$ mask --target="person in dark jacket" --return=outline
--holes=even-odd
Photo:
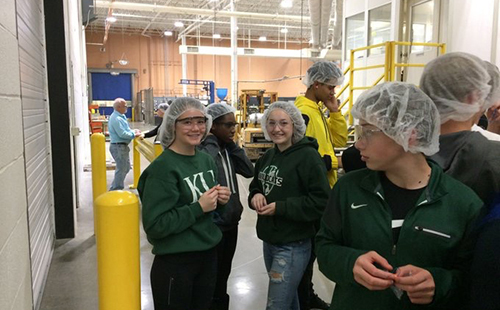
[[[414,85],[397,82],[380,84],[363,93],[358,99],[351,113],[360,122],[356,130],[360,139],[355,143],[368,167],[347,174],[340,179],[332,190],[316,239],[316,250],[320,270],[336,284],[330,309],[382,310],[419,309],[461,309],[465,295],[465,279],[472,257],[472,243],[469,235],[483,203],[472,190],[443,172],[437,164],[425,158],[438,151],[439,115],[433,101]]]
[[[293,104],[284,102],[275,102],[266,110],[262,119],[262,126],[265,137],[275,143],[275,147],[267,151],[256,163],[254,180],[250,183],[249,206],[258,213],[257,234],[263,242],[264,259],[269,278],[267,310],[299,310],[299,300],[297,290],[300,281],[310,259],[312,239],[316,232],[315,224],[321,216],[328,197],[329,187],[325,166],[317,150],[318,146],[316,139],[304,136],[306,127],[300,112]]]
[[[475,233],[476,240],[473,259],[471,269],[471,291],[470,310],[500,310],[500,293],[499,295],[500,282],[500,193],[488,206],[485,210],[485,216],[480,220]]]
[[[253,177],[254,169],[253,165],[246,155],[243,149],[237,146],[233,140],[234,138],[236,124],[235,117],[235,109],[229,105],[222,103],[217,103],[207,106],[207,113],[212,116],[213,121],[211,131],[198,147],[198,149],[209,154],[215,160],[218,171],[218,181],[220,185],[228,187],[231,192],[230,198],[223,211],[216,210],[213,214],[213,219],[222,232],[222,238],[217,247],[218,260],[217,271],[217,281],[211,309],[216,310],[229,310],[229,296],[227,293],[227,282],[231,271],[232,263],[236,248],[238,235],[238,224],[241,218],[243,208],[239,198],[238,185],[236,175],[237,173],[247,178]]]
[[[160,128],[161,124],[161,122],[155,128],[145,133],[143,133],[141,137],[144,138],[148,138],[157,136],[159,128]],[[165,103],[161,103],[163,104],[159,104],[157,110],[157,115],[161,118],[163,119],[163,117],[169,106],[169,104]],[[157,140],[157,138],[154,139]]]
[[[353,145],[342,152],[341,160],[342,166],[345,172],[346,173],[364,168],[366,168],[366,163],[363,161],[361,159],[360,151]]]
[[[456,52],[443,55],[429,62],[425,67],[420,80],[420,89],[431,98],[439,111],[441,122],[440,148],[438,153],[430,157],[441,166],[446,174],[450,175],[473,189],[476,193],[485,203],[489,203],[496,193],[500,192],[500,142],[487,140],[481,133],[470,131],[478,116],[493,105],[500,94],[489,96],[492,92],[490,82],[491,78],[482,60],[471,54],[460,52]]]

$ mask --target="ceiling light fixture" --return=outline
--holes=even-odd
[[[214,33],[213,36],[214,39],[220,39],[221,37],[221,35],[217,33]]]
[[[171,31],[165,31],[164,34],[166,36],[172,36],[173,34],[173,32]]]
[[[125,53],[124,51],[120,59],[118,60],[119,64],[124,66],[128,64],[129,62],[127,58],[126,57]]]
[[[282,28],[280,31],[280,32],[285,34],[288,33],[288,29],[286,28]]]
[[[107,22],[112,23],[113,23],[117,21],[116,17],[110,16],[111,17],[107,17],[106,20]]]
[[[291,0],[282,0],[280,4],[281,7],[284,8],[291,8],[293,5],[293,1]]]
[[[174,26],[180,28],[184,27],[184,24],[182,22],[178,21],[174,23]]]
[[[267,41],[267,40],[266,36],[260,36],[258,40],[261,41]]]

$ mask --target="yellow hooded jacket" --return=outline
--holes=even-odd
[[[345,118],[342,116],[341,112],[330,113],[329,119],[325,117],[322,111],[323,103],[317,103],[303,96],[298,96],[295,102],[295,106],[300,110],[302,114],[307,116],[309,120],[307,126],[305,135],[315,138],[319,145],[318,151],[323,158],[326,155],[330,156],[331,160],[331,168],[327,174],[330,186],[331,188],[336,183],[337,177],[338,161],[334,151],[334,147],[342,147],[346,145],[347,139],[347,126]]]

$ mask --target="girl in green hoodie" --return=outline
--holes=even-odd
[[[325,166],[317,150],[318,144],[314,138],[304,137],[305,125],[300,112],[293,104],[284,102],[275,102],[264,114],[262,121],[263,132],[268,140],[272,140],[277,145],[256,162],[254,178],[250,186],[249,205],[258,213],[257,236],[264,241],[263,247],[265,264],[269,275],[267,310],[299,310],[297,289],[311,254],[311,240],[316,232],[314,224],[321,217],[328,198],[329,187]]]
[[[154,260],[151,271],[151,285],[155,310],[208,310],[215,287],[217,254],[215,249],[221,238],[220,229],[212,222],[213,212],[219,205],[227,204],[230,194],[229,188],[217,184],[217,168],[211,156],[195,149],[210,130],[211,118],[205,112],[205,108],[198,100],[191,98],[178,98],[172,104],[165,115],[160,130],[160,140],[165,150],[159,157],[155,159],[141,175],[138,185],[138,189],[142,204],[142,221],[148,240],[153,246]]]

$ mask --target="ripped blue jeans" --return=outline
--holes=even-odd
[[[311,253],[311,239],[306,239],[301,241],[293,242],[280,245],[275,245],[264,242],[263,247],[264,259],[269,278],[268,296],[266,310],[300,310],[297,291],[300,281],[309,261]]]

